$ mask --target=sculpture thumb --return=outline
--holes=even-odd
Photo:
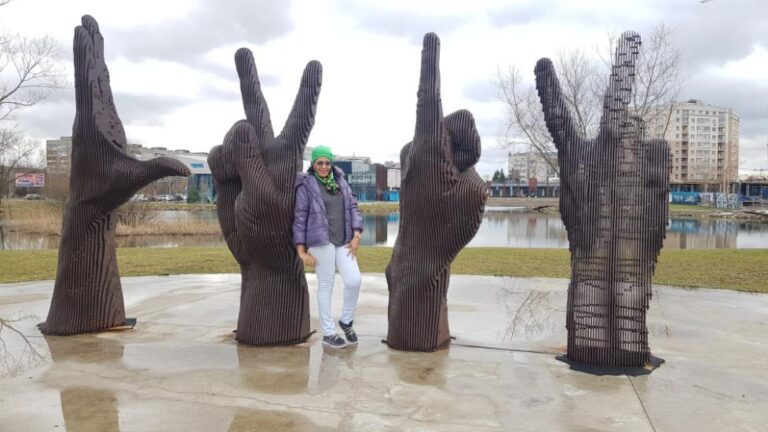
[[[173,176],[190,176],[190,170],[181,162],[175,159],[166,157],[161,157],[145,161],[141,161],[128,157],[128,164],[127,171],[128,175],[126,180],[128,189],[132,191],[136,191],[154,181],[164,177]]]

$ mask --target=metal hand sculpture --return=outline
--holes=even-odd
[[[144,162],[136,160],[127,154],[127,144],[124,130],[113,103],[108,70],[104,60],[103,39],[96,22],[91,16],[83,16],[81,25],[75,29],[74,50],[76,113],[73,129],[70,190],[65,209],[59,253],[58,266],[52,301],[47,320],[39,326],[44,333],[62,335],[92,332],[120,325],[126,321],[122,293],[115,253],[114,230],[117,222],[115,212],[118,207],[128,201],[135,192],[153,181],[166,176],[188,176],[190,171],[180,162],[170,158],[158,158]]]
[[[415,351],[432,351],[447,345],[450,340],[447,316],[447,294],[451,263],[460,250],[473,238],[479,227],[488,193],[485,183],[476,173],[474,166],[480,155],[480,139],[471,113],[465,109],[443,117],[440,89],[439,56],[440,40],[435,34],[430,33],[424,37],[414,140],[401,150],[402,180],[400,206],[400,226],[391,261],[386,270],[386,276],[389,288],[389,325],[387,343],[392,348]]]
[[[644,140],[643,121],[631,115],[629,108],[635,72],[634,63],[640,48],[640,35],[627,31],[621,36],[616,52],[598,135],[596,139],[584,139],[577,130],[563,95],[551,61],[547,59],[538,60],[535,70],[537,87],[548,129],[558,150],[561,184],[560,211],[568,233],[571,254],[572,274],[568,295],[567,326],[568,334],[567,355],[570,360],[591,365],[641,367],[650,359],[645,315],[651,295],[651,279],[663,241],[667,216],[669,181],[669,148],[664,140]]]
[[[217,190],[217,210],[220,224],[227,244],[241,268],[242,279],[240,308],[236,338],[239,342],[254,345],[292,344],[302,342],[310,335],[308,290],[302,262],[298,258],[291,242],[295,191],[294,186],[296,174],[301,170],[303,153],[312,127],[321,86],[322,68],[320,62],[312,61],[305,68],[300,88],[291,112],[280,135],[274,136],[267,104],[262,93],[252,52],[243,48],[236,53],[235,59],[247,121],[237,121],[225,137],[223,144],[213,148],[208,158]]]

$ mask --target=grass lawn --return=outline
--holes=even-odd
[[[768,293],[768,249],[715,249],[711,250],[668,250],[661,254],[654,281],[657,284],[691,287],[721,288],[742,291]],[[569,252],[563,249],[471,248],[465,248],[452,265],[452,273],[457,274],[565,278],[569,277]],[[191,248],[132,248],[118,249],[117,254],[121,276],[205,273],[236,273],[240,270],[227,248]],[[55,279],[57,250],[21,250],[17,251],[0,251],[0,282],[13,282]],[[392,249],[380,247],[362,247],[359,252],[361,271],[371,273],[382,273],[391,257]]]

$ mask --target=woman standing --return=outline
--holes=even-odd
[[[363,229],[362,218],[355,199],[340,169],[333,166],[333,153],[328,146],[319,146],[312,151],[312,164],[307,173],[299,174],[296,181],[296,197],[293,230],[293,241],[299,256],[306,266],[314,266],[318,282],[317,296],[320,319],[324,335],[323,344],[333,348],[342,348],[348,344],[357,344],[357,337],[352,327],[361,281],[360,271],[355,257]],[[332,294],[336,270],[338,270],[344,283],[343,307],[339,324],[345,335],[346,340],[338,334],[331,314]]]

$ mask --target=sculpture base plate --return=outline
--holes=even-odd
[[[573,361],[565,355],[561,355],[554,358],[569,365],[571,369],[577,371],[599,376],[609,375],[610,376],[636,376],[647,375],[660,367],[666,360],[651,355],[645,365],[641,367],[615,367],[599,365],[594,365]]]
[[[71,335],[93,333],[112,331],[118,331],[131,330],[136,326],[137,322],[137,318],[126,318],[122,323],[112,327],[100,329],[78,333],[66,334]],[[58,334],[50,332],[46,332],[43,328],[44,323],[38,323],[37,328],[44,334],[55,336],[61,336]]]
[[[126,320],[122,323],[116,326],[109,328],[108,328],[103,331],[120,331],[133,329],[136,325],[137,323],[137,319],[135,318],[126,318]]]

